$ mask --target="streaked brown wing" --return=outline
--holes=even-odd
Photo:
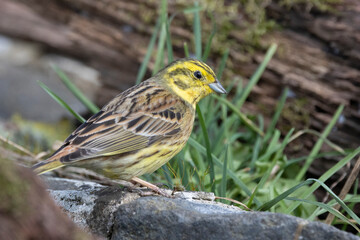
[[[121,109],[120,113],[116,109],[122,108],[117,105],[115,111],[110,111],[110,108],[105,111],[101,111],[92,117],[86,122],[76,129],[73,134],[67,138],[64,145],[54,155],[59,154],[61,162],[66,163],[103,156],[108,156],[130,152],[142,149],[149,146],[155,142],[178,133],[180,130],[180,124],[182,120],[182,114],[177,101],[168,101],[164,94],[151,97],[157,103],[144,105],[138,98],[137,107],[126,102],[122,103],[132,108],[135,112],[131,112]],[[72,151],[67,154],[61,154],[62,149],[68,149],[71,147]]]

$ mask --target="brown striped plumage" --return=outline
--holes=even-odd
[[[214,91],[225,93],[212,70],[205,64],[199,61],[191,59],[183,59],[175,62],[166,67],[153,77],[125,91],[117,96],[99,111],[80,126],[67,138],[62,146],[48,159],[35,165],[33,169],[39,174],[70,164],[88,168],[111,178],[129,180],[147,173],[153,172],[164,164],[181,150],[191,134],[195,113],[195,105],[200,99]]]

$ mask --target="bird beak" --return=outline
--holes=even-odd
[[[208,85],[212,90],[218,93],[226,94],[227,92],[216,78],[216,82],[212,83]]]

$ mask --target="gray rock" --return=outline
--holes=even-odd
[[[98,190],[105,188],[99,184],[91,182],[83,182],[74,180],[55,178],[45,178],[46,182],[50,190],[50,194],[62,209],[64,209],[74,222],[83,228],[89,230],[88,228],[87,219],[90,218],[94,208],[97,197],[94,193]]]
[[[142,195],[151,193],[143,188],[130,191],[119,186],[106,187],[96,183],[54,178],[46,179],[51,194],[55,200],[74,221],[87,230],[110,239],[250,239],[300,239],[304,240],[311,239],[324,239],[328,240],[337,239],[360,239],[356,236],[319,222],[313,222],[286,215],[266,212],[245,212],[236,207],[215,202],[213,193],[189,192],[177,192],[174,199],[155,196],[142,197]]]
[[[245,239],[251,240],[282,239],[318,239],[358,239],[357,237],[348,233],[340,231],[333,227],[317,222],[311,222],[298,218],[281,214],[262,212],[248,212],[223,209],[222,206],[214,206],[210,207],[206,204],[201,204],[179,199],[169,199],[157,197],[151,197],[147,198],[141,198],[131,203],[120,206],[115,215],[115,220],[111,239],[215,239]]]

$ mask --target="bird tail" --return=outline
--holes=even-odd
[[[39,175],[47,172],[61,167],[65,165],[64,164],[60,162],[61,161],[57,158],[49,158],[49,159],[38,163],[34,165],[33,165],[32,169],[35,173]]]

